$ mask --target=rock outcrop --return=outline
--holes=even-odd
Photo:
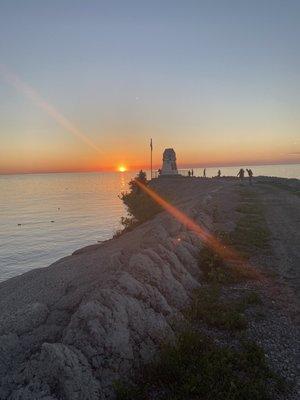
[[[114,381],[129,374],[131,369],[152,358],[162,338],[172,338],[174,319],[181,317],[181,311],[189,302],[193,289],[199,285],[201,274],[198,264],[198,255],[201,245],[199,238],[163,211],[150,221],[138,227],[134,231],[95,246],[82,249],[44,269],[35,270],[0,284],[0,399],[20,400],[29,399],[57,400],[62,399],[79,400],[108,399],[113,397],[112,385]],[[202,188],[195,197],[195,184],[188,184],[177,197],[177,204],[196,220],[209,229],[211,222],[208,211],[211,202],[207,196],[215,187],[213,183],[201,182]],[[178,184],[163,182],[168,190],[177,190]]]

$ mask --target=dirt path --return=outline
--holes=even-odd
[[[266,184],[259,184],[255,187],[265,208],[265,215],[271,234],[271,240],[272,252],[274,256],[272,260],[274,271],[278,274],[278,278],[284,281],[289,287],[293,289],[299,301],[300,291],[300,197],[281,188]]]

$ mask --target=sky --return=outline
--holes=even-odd
[[[153,138],[153,160],[155,166],[160,167],[163,149],[170,147],[175,149],[179,166],[244,165],[271,163],[299,163],[300,157],[300,0],[294,0],[180,0],[125,0],[118,1],[84,0],[0,0],[0,173],[113,170],[122,165],[132,169],[149,166],[150,138]]]

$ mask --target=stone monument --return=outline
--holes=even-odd
[[[166,149],[165,148],[163,155],[163,163],[161,171],[161,175],[178,175],[178,173],[176,161],[176,155],[174,149],[170,148]]]

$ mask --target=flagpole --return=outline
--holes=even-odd
[[[151,154],[151,158],[150,156],[151,162],[151,180],[153,178],[153,174],[152,170],[153,172],[152,163],[152,153],[153,149],[152,138],[151,138],[150,142]]]

